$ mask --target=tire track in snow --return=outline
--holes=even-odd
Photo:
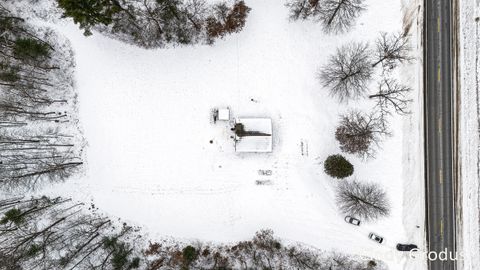
[[[114,193],[120,192],[123,193],[140,194],[163,195],[206,195],[225,194],[234,192],[240,189],[243,186],[240,184],[233,184],[231,185],[224,185],[217,188],[208,188],[203,186],[185,187],[177,187],[166,188],[159,186],[149,186],[147,185],[143,186],[139,186],[119,185],[111,187],[103,187]]]

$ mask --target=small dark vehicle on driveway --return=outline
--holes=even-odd
[[[359,220],[355,218],[350,216],[346,216],[345,219],[346,222],[351,224],[354,225],[359,226],[360,224],[360,220]]]
[[[417,245],[411,244],[397,244],[396,246],[397,250],[402,251],[412,251],[410,250],[418,249]]]

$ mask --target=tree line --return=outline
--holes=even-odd
[[[272,230],[260,230],[252,239],[229,244],[212,244],[198,241],[189,243],[170,240],[148,243],[139,230],[119,221],[114,221],[97,212],[95,205],[87,206],[65,198],[31,197],[11,197],[0,201],[0,270],[29,269],[33,270],[50,269],[94,269],[117,270],[146,269],[150,270],[165,269],[296,269],[329,270],[386,270],[384,263],[372,259],[322,251],[310,248],[300,244],[285,244],[273,234]]]
[[[25,187],[32,188],[44,181],[61,181],[79,170],[82,164],[81,156],[82,146],[81,134],[76,124],[77,120],[75,113],[75,94],[73,87],[72,71],[74,65],[71,51],[68,45],[59,43],[58,38],[53,32],[47,29],[36,29],[29,25],[21,18],[13,16],[7,9],[0,5],[0,170],[0,182],[3,187]]]
[[[63,11],[63,16],[72,18],[84,31],[84,35],[91,35],[93,29],[112,37],[146,48],[161,48],[167,46],[200,44],[212,44],[218,39],[230,34],[239,32],[243,29],[250,9],[242,0],[231,3],[221,2],[214,4],[209,4],[204,0],[104,0],[100,1],[84,0],[57,0],[59,6]]]
[[[6,270],[23,269],[39,270],[44,269],[137,269],[140,265],[139,248],[135,246],[136,240],[132,232],[133,228],[125,225],[120,226],[102,215],[93,213],[86,213],[83,204],[73,202],[69,199],[41,197],[35,198],[25,198],[19,197],[0,200],[0,269]]]
[[[174,245],[167,243],[151,242],[145,253],[149,259],[148,270],[171,269],[193,269],[197,270],[204,269],[294,269],[329,270],[377,270],[386,269],[382,262],[371,259],[355,256],[349,256],[339,253],[325,252],[307,247],[300,244],[285,244],[275,236],[272,230],[262,230],[257,232],[251,240],[242,241],[226,245],[215,245],[199,242],[187,245],[180,243]]]

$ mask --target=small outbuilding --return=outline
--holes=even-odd
[[[261,153],[272,152],[272,123],[271,119],[267,118],[236,118],[235,121],[235,125],[233,129],[235,133],[235,152],[250,152]]]
[[[223,109],[218,109],[218,120],[223,121],[229,121],[230,119],[230,112],[229,108],[221,108]]]

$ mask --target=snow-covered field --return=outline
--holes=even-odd
[[[460,0],[460,21],[459,44],[460,48],[459,65],[460,80],[459,85],[459,97],[460,101],[459,116],[459,131],[460,135],[459,148],[461,187],[460,192],[462,193],[461,200],[463,210],[461,214],[462,229],[459,246],[464,255],[463,269],[468,270],[478,269],[478,263],[480,259],[480,225],[479,221],[480,199],[479,195],[480,163],[480,146],[479,123],[480,119],[479,86],[479,76],[480,72],[479,59],[479,19],[480,13],[480,2],[477,0],[473,1],[469,0]]]
[[[312,22],[289,22],[287,9],[281,0],[252,0],[246,2],[252,9],[243,32],[228,37],[212,46],[183,47],[158,50],[144,50],[95,34],[87,39],[72,22],[60,21],[53,26],[71,41],[76,54],[76,81],[79,94],[80,118],[88,144],[86,174],[62,184],[48,187],[38,193],[67,196],[86,202],[91,202],[103,211],[144,228],[153,238],[172,237],[222,242],[248,239],[260,228],[271,228],[280,237],[319,248],[375,257],[388,263],[391,269],[424,269],[424,261],[410,259],[395,250],[396,243],[412,242],[424,247],[424,207],[421,144],[420,66],[418,62],[401,68],[402,81],[410,84],[415,90],[412,114],[406,117],[395,116],[392,122],[393,135],[382,144],[375,159],[365,161],[349,156],[355,167],[355,179],[380,183],[388,192],[392,208],[390,217],[357,227],[346,224],[336,208],[334,190],[336,181],[324,174],[322,161],[329,155],[341,152],[333,135],[340,114],[352,108],[370,109],[373,104],[362,100],[358,103],[340,104],[329,96],[316,79],[316,71],[340,45],[351,40],[373,42],[380,31],[399,32],[404,25],[404,15],[413,22],[411,31],[415,56],[421,56],[417,24],[418,7],[408,1],[386,0],[370,0],[355,29],[345,35],[324,35],[321,26]],[[270,154],[235,154],[228,124],[210,122],[212,108],[230,106],[234,117],[270,117],[273,121],[274,151]],[[366,237],[370,231],[385,237],[384,244],[378,245]],[[260,176],[257,170],[272,170],[272,176]],[[271,180],[271,185],[256,185],[255,180]]]

